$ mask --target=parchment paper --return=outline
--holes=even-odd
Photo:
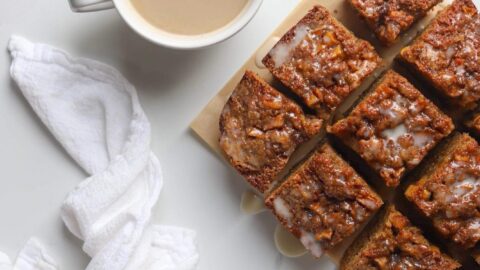
[[[333,15],[336,18],[358,37],[369,41],[376,49],[383,59],[383,65],[353,93],[350,96],[340,107],[337,111],[334,119],[340,117],[353,103],[374,81],[378,77],[387,69],[391,66],[394,59],[398,54],[400,50],[413,40],[428,24],[438,11],[444,8],[452,0],[445,0],[434,8],[426,17],[415,24],[410,30],[406,32],[394,46],[387,48],[382,46],[349,4],[346,0],[301,0],[297,7],[285,18],[277,28],[234,75],[193,121],[190,126],[195,133],[215,152],[222,155],[218,142],[219,138],[219,120],[220,114],[224,106],[235,87],[240,81],[246,69],[256,72],[270,84],[274,84],[273,76],[269,72],[260,62],[263,58],[283,35],[292,27],[315,5],[321,5],[327,8]],[[327,254],[334,262],[338,264],[344,252],[361,230],[357,230],[357,234],[343,241],[341,245],[334,249],[327,252]],[[287,166],[286,171],[293,167],[296,162],[303,156],[311,150],[304,147],[295,152]],[[384,199],[392,197],[379,192]],[[315,143],[309,143],[311,147],[315,147]],[[368,223],[366,222],[362,227]]]

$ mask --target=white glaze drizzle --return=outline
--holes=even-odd
[[[295,32],[294,36],[290,42],[286,43],[278,43],[269,53],[273,60],[276,68],[282,66],[286,61],[292,50],[300,44],[310,30],[308,26],[300,25],[295,28]]]
[[[275,198],[273,203],[275,212],[282,218],[286,220],[289,225],[291,224],[291,221],[292,215],[288,206],[284,200],[282,198],[278,197],[276,198]]]
[[[268,52],[272,50],[276,43],[277,44],[280,39],[281,38],[276,37],[272,37],[264,43],[260,49],[258,50],[257,51],[255,59],[256,66],[262,69],[266,68],[263,62],[264,57],[268,54]]]
[[[394,142],[396,142],[398,138],[408,133],[405,125],[404,124],[400,124],[395,127],[388,129],[383,130],[382,132],[382,136],[385,138]]]
[[[301,230],[301,234],[300,241],[305,247],[307,249],[317,258],[321,257],[323,255],[324,251],[321,245],[318,241],[316,241],[315,237],[312,233]]]

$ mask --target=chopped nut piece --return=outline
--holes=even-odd
[[[253,128],[249,127],[248,129],[247,127],[247,132],[248,136],[259,138],[263,137],[264,133],[264,132],[256,128]]]
[[[321,231],[315,234],[315,239],[318,241],[322,241],[329,240],[331,239],[333,234],[333,230],[330,228],[327,229],[322,231]]]
[[[330,46],[338,43],[337,39],[335,37],[334,33],[330,31],[329,31],[325,33],[323,40],[325,44]],[[319,28],[313,33],[317,35],[318,35],[322,34],[323,30],[324,29]]]
[[[277,97],[273,98],[267,96],[267,97],[264,98],[263,101],[264,106],[269,109],[277,110],[282,108],[282,99]]]
[[[388,264],[387,266],[388,260],[386,257],[381,257],[379,258],[375,258],[374,260],[376,264],[379,269],[384,270],[384,269],[387,270],[388,268]]]
[[[276,116],[264,125],[264,130],[270,130],[283,127],[285,122],[285,116],[282,114],[280,114]]]
[[[338,46],[336,46],[332,54],[332,57],[335,58],[339,57],[343,55],[343,51],[340,45]],[[332,77],[335,79],[335,76]]]

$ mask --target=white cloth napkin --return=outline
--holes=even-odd
[[[0,270],[56,270],[58,269],[53,260],[45,251],[38,240],[33,238],[26,243],[24,247],[20,252],[18,256],[14,265],[13,265],[8,257],[4,254],[0,252]]]
[[[152,208],[156,202],[163,183],[161,168],[158,160],[150,149],[150,125],[139,103],[135,89],[120,73],[110,66],[91,60],[71,57],[67,53],[45,45],[32,43],[21,37],[12,37],[9,43],[9,47],[13,60],[11,68],[11,76],[17,83],[24,96],[38,116],[74,160],[91,176],[79,184],[67,197],[62,207],[61,214],[65,224],[72,233],[84,241],[83,249],[92,259],[87,268],[95,270],[146,269],[159,270],[194,269],[199,258],[196,247],[195,232],[181,228],[149,225]]]

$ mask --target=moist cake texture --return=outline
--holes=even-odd
[[[401,51],[400,58],[405,62],[413,67],[443,95],[452,103],[464,109],[471,109],[477,106],[480,95],[480,17],[477,10],[471,0],[455,0],[451,6],[442,11],[419,38],[410,46],[405,48]]]
[[[254,188],[263,193],[267,190],[276,176],[285,166],[290,156],[297,146],[317,134],[320,130],[322,121],[315,117],[306,116],[298,105],[273,88],[252,72],[247,71],[241,81],[231,95],[220,116],[220,145],[229,161],[247,180]]]
[[[345,270],[373,270],[377,269],[382,270],[411,269],[434,270],[451,270],[460,268],[460,264],[440,251],[437,247],[433,245],[424,237],[419,229],[411,224],[409,220],[392,206],[388,206],[384,211],[375,224],[362,233],[362,234],[346,252],[346,254],[342,259],[340,269]]]
[[[347,117],[328,127],[328,131],[340,139],[362,157],[380,176],[387,186],[396,187],[400,182],[401,177],[407,172],[419,164],[426,155],[440,140],[448,135],[454,128],[452,120],[438,109],[432,102],[427,99],[406,79],[394,71],[388,71],[374,88],[372,92],[368,93],[363,99],[350,113]]]
[[[297,169],[288,178],[284,183],[266,198],[266,206],[271,209],[282,224],[294,235],[299,238],[303,245],[316,257],[320,257],[324,251],[330,249],[355,232],[359,226],[378,210],[383,203],[381,199],[366,183],[328,144],[324,144]]]
[[[332,17],[324,7],[316,6],[288,32],[287,32],[262,61],[272,74],[301,98],[307,106],[316,110],[320,118],[328,119],[332,113],[345,99],[355,89],[375,70],[382,60],[371,45],[366,41],[357,38],[341,24]]]
[[[365,0],[350,0],[350,2],[367,24],[381,42],[385,45],[392,45],[402,33],[409,29],[416,21],[424,17],[430,9],[440,2],[440,0]]]
[[[430,165],[430,169],[424,174],[417,183],[412,184],[406,191],[405,195],[422,213],[432,221],[435,228],[446,238],[453,241],[463,248],[472,248],[480,239],[480,149],[478,143],[472,138],[466,134],[456,134],[439,156],[439,160]]]

